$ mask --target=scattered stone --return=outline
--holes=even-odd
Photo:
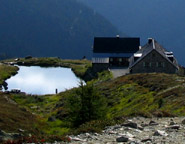
[[[108,134],[117,134],[117,132],[113,131],[109,131]]]
[[[99,136],[101,134],[95,133],[94,134],[95,136]]]
[[[71,144],[99,144],[103,143],[108,144],[124,143],[131,144],[151,144],[156,143],[154,144],[163,143],[167,143],[171,144],[176,143],[183,144],[185,141],[185,127],[181,125],[184,118],[180,117],[173,117],[172,121],[171,118],[153,118],[133,117],[135,118],[130,118],[127,122],[122,125],[124,126],[117,125],[113,126],[109,126],[104,129],[102,133],[87,133],[81,134],[77,136],[73,136],[72,135],[73,139],[71,139]],[[133,129],[133,126],[130,126],[130,123],[135,123]],[[140,126],[145,128],[143,130],[139,130]],[[170,125],[171,121],[175,123],[175,125]],[[137,128],[136,126],[137,123]]]
[[[173,125],[166,128],[171,129],[179,130],[180,126],[181,125]]]
[[[26,131],[22,129],[18,129],[18,131],[22,133]]]
[[[123,136],[118,138],[115,140],[118,142],[128,142],[129,139],[126,137]]]
[[[176,122],[172,121],[171,120],[170,125],[175,125],[175,123]]]
[[[138,142],[132,141],[128,144],[140,144]]]
[[[152,142],[152,139],[150,138],[146,138],[140,141],[143,142],[150,142],[148,141]]]
[[[113,128],[114,130],[119,129],[122,127],[120,126],[116,125],[118,126],[116,126]]]
[[[149,123],[150,126],[154,126],[159,124],[154,121],[152,119]]]
[[[145,124],[143,123],[142,122],[141,127],[145,127],[149,126],[149,124]]]
[[[74,141],[86,142],[87,141],[79,138],[75,137],[70,139]]]
[[[153,136],[168,136],[168,135],[165,131],[157,130],[154,134]]]
[[[182,122],[183,125],[185,125],[185,118]]]
[[[139,131],[140,130],[144,130],[145,129],[141,126],[138,126]]]
[[[1,130],[0,131],[0,136],[4,136],[5,134],[5,132]]]
[[[122,124],[122,126],[133,128],[137,129],[138,128],[137,123],[132,122],[128,122],[130,123]]]
[[[7,133],[4,131],[0,130],[0,142],[10,140],[12,140],[22,137],[22,135],[18,133]]]

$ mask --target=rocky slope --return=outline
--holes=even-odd
[[[181,117],[161,118],[152,118],[134,117],[136,118],[132,118],[128,119],[121,125],[112,126],[108,127],[104,130],[103,130],[101,134],[95,133],[88,133],[82,134],[75,136],[70,136],[71,140],[72,140],[72,144],[91,144],[95,143],[108,144],[125,143],[130,144],[155,144],[153,143],[162,144],[166,144],[164,143],[173,144],[185,144],[185,117]]]

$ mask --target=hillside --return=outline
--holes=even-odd
[[[185,116],[185,87],[185,77],[176,75],[160,73],[140,74],[133,74],[120,77],[113,79],[111,72],[105,71],[98,74],[98,78],[88,81],[86,85],[71,89],[72,90],[67,90],[56,95],[46,95],[42,96],[32,95],[22,93],[18,94],[8,93],[0,93],[0,129],[9,132],[17,132],[27,136],[30,133],[38,136],[31,137],[31,142],[35,142],[35,138],[42,142],[43,138],[48,141],[56,141],[67,140],[63,136],[66,134],[74,134],[90,132],[100,132],[108,125],[113,125],[123,123],[125,118],[138,116],[150,118],[155,117],[164,117]],[[59,65],[73,68],[76,73],[81,75],[82,79],[90,67],[90,62],[85,60],[60,60],[56,58],[34,58],[30,59],[21,59],[20,62],[26,62],[27,65],[33,64],[34,65],[41,65],[46,64],[55,66]],[[88,108],[95,105],[95,111],[91,111],[89,116],[94,115],[91,119],[77,125],[75,125],[74,119],[81,117],[86,108]],[[6,74],[6,77],[0,77],[1,81],[5,79],[12,74],[16,73],[17,69],[10,66],[0,65],[1,71],[0,75]],[[93,114],[101,114],[101,118],[97,117]],[[79,97],[81,92],[83,97]],[[85,104],[81,105],[84,100]],[[80,107],[82,107],[82,111],[80,111]],[[90,103],[92,99],[93,103]],[[83,106],[89,106],[84,108]],[[87,110],[85,114],[88,114]],[[25,140],[24,142],[29,142]]]
[[[107,125],[112,125],[121,122],[126,117],[140,116],[145,117],[162,117],[181,116],[185,116],[185,106],[184,102],[185,98],[184,93],[185,91],[184,86],[185,78],[176,75],[162,74],[138,74],[125,76],[112,80],[110,74],[104,72],[99,75],[99,79],[91,81],[89,84],[93,82],[96,86],[101,94],[106,100],[107,105],[106,110],[107,110],[106,117],[103,121],[101,119],[86,123],[86,124],[81,126],[77,129],[73,129],[71,120],[75,115],[69,115],[69,111],[68,102],[70,98],[76,96],[76,89],[69,90],[61,93],[57,95],[49,96],[43,96],[40,101],[37,97],[33,97],[21,95],[17,95],[11,96],[16,102],[23,106],[27,107],[28,110],[39,115],[43,117],[43,122],[47,123],[48,127],[44,131],[48,134],[61,135],[67,133],[72,129],[72,133],[86,132],[89,131],[96,132],[100,132],[102,128]],[[52,119],[53,121],[48,120]]]
[[[136,36],[141,37],[142,45],[146,43],[148,37],[152,37],[159,41],[164,47],[174,52],[175,55],[178,59],[181,64],[185,65],[184,58],[185,49],[183,48],[185,44],[184,38],[185,28],[184,30],[185,20],[183,17],[185,17],[185,8],[184,10],[185,1],[183,0],[153,0],[118,0],[114,1],[110,0],[77,0],[82,2],[92,8],[97,12],[101,14],[114,24],[118,28],[125,33],[130,36]]]
[[[37,56],[57,56],[63,58],[69,58],[78,59],[84,56],[90,57],[93,41],[94,36],[115,36],[118,32],[116,28],[109,22],[104,18],[90,9],[75,0],[11,0],[1,0],[0,3],[0,58],[13,57],[23,57],[28,55]]]

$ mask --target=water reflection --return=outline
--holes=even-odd
[[[46,94],[54,94],[56,89],[58,89],[58,92],[64,91],[71,88],[79,86],[78,85],[80,80],[79,80],[71,70],[72,69],[66,68],[43,68],[36,66],[27,67],[23,66],[19,66],[20,70],[19,70],[18,74],[13,77],[12,77],[6,81],[8,84],[8,90],[10,90],[16,88],[20,88],[21,90],[22,91],[31,94],[37,94],[41,95]]]

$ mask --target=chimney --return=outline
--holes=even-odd
[[[148,38],[148,44],[151,44],[153,40],[153,38]]]

